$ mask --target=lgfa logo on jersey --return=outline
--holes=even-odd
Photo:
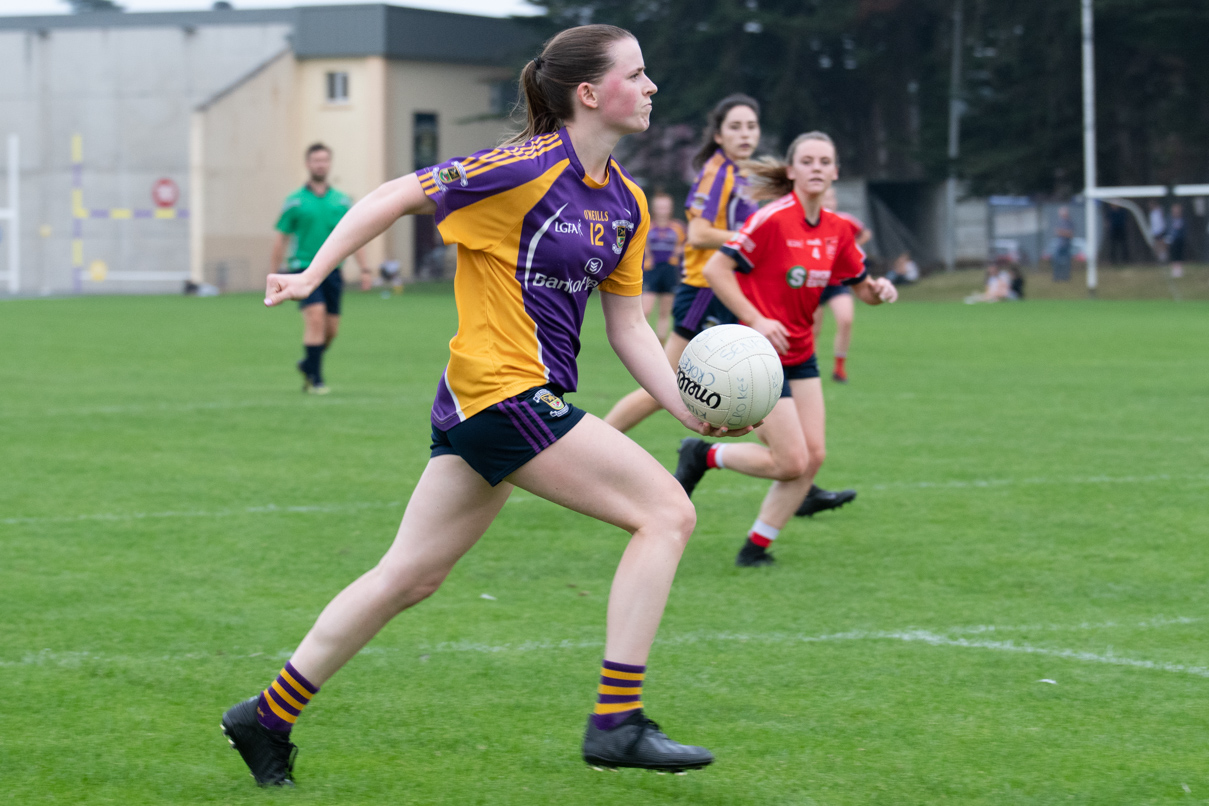
[[[616,242],[611,246],[614,253],[620,255],[624,248],[626,241],[628,232],[636,229],[634,223],[628,220],[613,220],[612,225],[615,231]]]

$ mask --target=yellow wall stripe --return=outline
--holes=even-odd
[[[75,163],[80,163],[83,161],[82,148],[82,137],[79,133],[72,136],[71,146],[72,160]]]

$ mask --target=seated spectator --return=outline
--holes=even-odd
[[[964,300],[967,304],[1000,302],[1013,299],[1012,282],[1012,276],[1007,264],[1001,263],[996,263],[988,266],[985,290],[981,293],[968,296]]]

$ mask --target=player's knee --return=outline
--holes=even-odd
[[[383,592],[396,611],[400,612],[424,600],[436,592],[443,583],[449,572],[432,570],[422,571],[411,569],[400,572],[394,572],[381,568],[383,575]]]
[[[808,458],[807,469],[816,473],[823,464],[826,457],[826,450],[823,446],[808,451]]]
[[[677,483],[675,492],[665,497],[652,518],[658,534],[665,535],[679,543],[682,548],[686,545],[695,528],[697,520],[695,507]]]
[[[806,452],[797,451],[777,457],[773,475],[774,479],[778,481],[791,481],[805,474],[810,466],[810,455]]]

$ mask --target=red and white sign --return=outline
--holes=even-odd
[[[173,180],[166,178],[161,178],[155,182],[152,188],[152,197],[154,202],[158,207],[165,208],[173,207],[179,199],[179,188]]]

